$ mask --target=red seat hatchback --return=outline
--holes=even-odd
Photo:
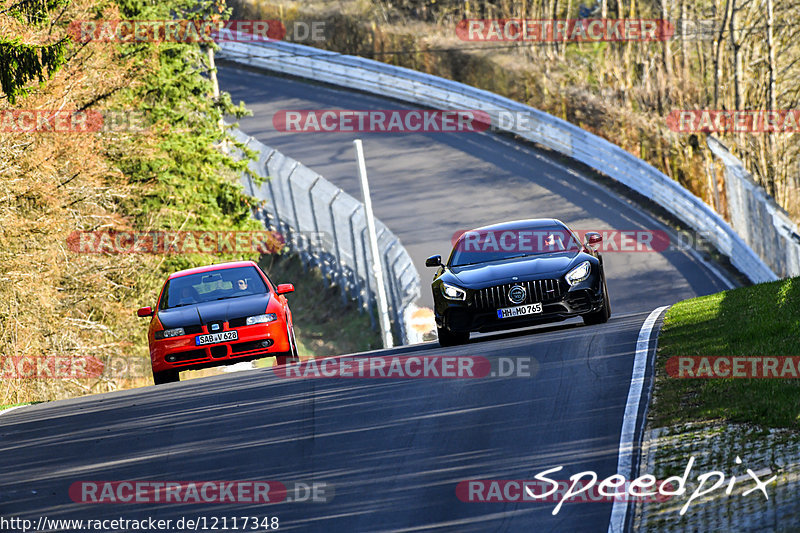
[[[158,384],[179,381],[179,371],[231,364],[274,355],[278,364],[286,364],[288,358],[298,359],[291,312],[285,294],[294,291],[293,284],[274,285],[265,273],[253,261],[238,261],[183,270],[169,276],[161,291],[155,308],[145,307],[138,310],[138,317],[152,317],[148,336],[154,383]]]

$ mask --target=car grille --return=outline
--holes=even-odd
[[[169,362],[179,362],[207,358],[207,355],[205,349],[200,349],[196,350],[192,350],[174,353],[166,357]]]
[[[238,353],[256,350],[265,350],[274,343],[271,339],[264,339],[262,340],[251,341],[233,344],[231,346],[233,353]],[[265,343],[268,345],[265,346],[261,343]]]
[[[559,281],[554,279],[545,279],[517,282],[479,289],[474,291],[473,305],[478,310],[493,310],[498,308],[535,303],[539,302],[544,303],[560,300],[562,295],[561,288]],[[508,297],[509,290],[516,285],[520,285],[526,289],[526,298],[518,304],[511,302]]]
[[[217,358],[224,357],[228,355],[227,346],[223,345],[215,345],[209,347],[212,357]]]

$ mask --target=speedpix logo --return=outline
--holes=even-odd
[[[651,474],[644,474],[630,481],[620,474],[614,474],[601,480],[594,471],[580,472],[569,477],[569,481],[556,480],[546,476],[563,470],[564,466],[557,466],[537,473],[532,480],[464,480],[456,486],[456,496],[463,502],[558,502],[551,513],[557,516],[564,503],[571,502],[626,501],[638,500],[659,501],[690,494],[678,514],[684,515],[694,502],[724,487],[725,495],[731,495],[736,485],[750,487],[741,494],[745,497],[752,493],[761,493],[768,500],[767,487],[776,481],[777,475],[765,480],[763,472],[746,469],[747,476],[731,475],[729,479],[724,472],[715,470],[696,475],[696,483],[690,481],[695,459],[693,455],[689,459],[683,474],[669,477],[661,481]],[[743,463],[738,455],[734,460],[737,466]],[[690,485],[695,488],[690,493]]]

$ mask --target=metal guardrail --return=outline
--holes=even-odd
[[[262,183],[256,183],[246,174],[241,177],[247,194],[266,201],[265,206],[256,213],[256,217],[262,220],[267,228],[280,232],[285,238],[291,249],[299,254],[305,264],[319,267],[325,276],[341,289],[343,297],[347,294],[358,299],[360,305],[369,313],[374,326],[375,293],[371,265],[374,259],[369,251],[364,204],[301,164],[234,128],[231,133],[234,138],[259,153],[258,160],[250,162],[249,169],[253,174],[266,178]],[[395,337],[405,344],[409,344],[409,333],[406,326],[406,310],[420,296],[420,278],[409,254],[396,236],[381,221],[375,220],[376,230]]]
[[[228,42],[220,44],[221,57],[248,65],[346,87],[439,109],[484,111],[491,116],[493,128],[509,132],[575,159],[605,174],[658,204],[699,233],[731,260],[732,264],[753,282],[762,282],[777,279],[775,273],[717,213],[679,184],[649,164],[607,141],[549,114],[490,92],[427,74],[359,57],[345,55],[287,42],[251,43]],[[501,113],[524,114],[527,123],[500,121]]]
[[[800,276],[800,233],[797,226],[783,209],[756,182],[740,161],[716,138],[709,136],[707,143],[712,152],[723,162],[725,169],[725,186],[732,226],[745,241],[770,267],[780,277]]]

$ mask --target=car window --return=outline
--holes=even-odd
[[[577,236],[564,226],[554,225],[506,230],[484,230],[467,232],[460,236],[452,251],[448,262],[448,266],[458,266],[503,260],[518,257],[559,252],[576,252],[582,249],[581,243]]]
[[[269,291],[263,279],[253,266],[224,269],[178,277],[168,281],[163,291],[159,306],[160,310],[218,300],[267,293]]]

